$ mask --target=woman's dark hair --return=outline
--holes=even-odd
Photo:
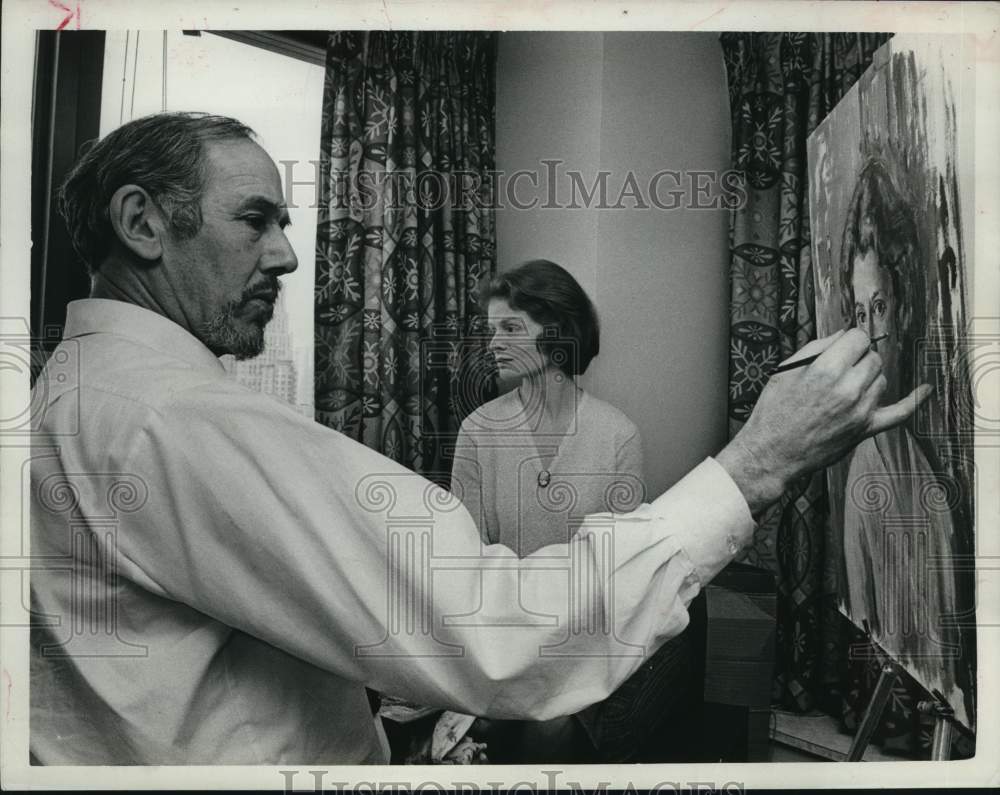
[[[72,169],[59,190],[58,207],[65,221],[75,249],[93,273],[110,252],[114,236],[108,213],[109,204],[115,191],[123,185],[134,184],[144,188],[169,219],[173,230],[181,239],[189,238],[198,232],[202,223],[200,203],[206,174],[203,142],[211,140],[254,138],[254,131],[232,118],[201,113],[171,112],[142,117],[119,127],[89,148]]]
[[[486,291],[483,299],[484,307],[494,298],[504,299],[513,309],[525,312],[544,328],[536,343],[539,351],[549,362],[567,375],[583,374],[599,351],[600,328],[596,309],[584,290],[570,273],[554,262],[540,259],[527,262],[496,277]]]
[[[851,198],[845,224],[840,260],[841,306],[845,318],[855,325],[853,273],[855,259],[871,251],[875,253],[879,268],[888,272],[893,292],[893,321],[903,348],[903,354],[900,358],[900,380],[904,387],[912,382],[913,347],[915,336],[923,326],[926,276],[920,253],[922,246],[913,208],[896,185],[885,165],[880,160],[871,160],[862,169]]]

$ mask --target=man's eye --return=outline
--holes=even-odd
[[[244,217],[245,222],[257,231],[263,230],[266,225],[266,219],[260,215],[249,215]]]
[[[864,323],[866,319],[866,313],[863,309],[859,308],[856,311],[856,316],[858,323]]]
[[[886,307],[886,303],[882,300],[876,300],[873,304],[873,311],[876,316],[880,318],[885,315]]]

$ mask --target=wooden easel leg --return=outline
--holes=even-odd
[[[881,717],[890,696],[893,684],[897,676],[897,670],[895,664],[889,662],[884,664],[874,692],[845,759],[850,762],[860,761],[863,756],[872,735]]]
[[[945,717],[937,717],[933,736],[931,754],[931,759],[935,761],[941,761],[948,760],[950,757],[952,734],[952,728],[950,722]]]
[[[945,761],[950,759],[952,736],[952,728],[951,719],[954,711],[944,701],[920,701],[917,706],[919,712],[932,714],[935,724],[932,738],[931,761]]]

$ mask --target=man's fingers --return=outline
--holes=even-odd
[[[857,328],[852,328],[833,341],[812,366],[828,369],[835,372],[842,372],[852,367],[870,351],[871,341],[868,335],[863,331]]]
[[[781,362],[779,366],[786,364],[811,356],[815,356],[826,350],[829,346],[842,337],[846,330],[842,329],[826,337],[812,340],[785,360]]]
[[[857,364],[848,371],[844,378],[843,383],[846,388],[858,388],[858,394],[866,395],[871,389],[882,372],[882,361],[878,353],[869,349]],[[877,391],[871,406],[876,406],[884,388],[884,383]]]
[[[873,435],[889,429],[907,420],[916,410],[919,405],[931,395],[932,387],[927,384],[922,384],[911,392],[908,396],[893,404],[877,409],[874,413],[868,432]]]

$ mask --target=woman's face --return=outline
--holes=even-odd
[[[878,255],[873,248],[863,254],[856,256],[853,263],[852,288],[854,299],[854,319],[856,326],[866,332],[873,339],[885,337],[873,345],[883,360],[883,371],[889,383],[886,400],[894,396],[897,388],[899,339],[896,323],[896,298],[893,294],[891,279],[887,270],[879,267]]]
[[[501,380],[524,377],[543,371],[547,362],[537,348],[536,341],[543,332],[543,327],[529,316],[527,312],[512,308],[507,301],[501,298],[494,298],[489,302],[487,314],[488,329],[491,335],[489,349],[496,362]]]

